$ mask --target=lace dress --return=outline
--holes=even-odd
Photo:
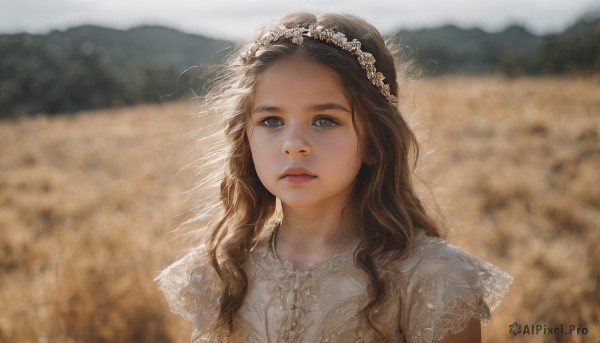
[[[372,330],[355,315],[365,303],[368,278],[354,263],[352,252],[337,254],[302,271],[295,271],[291,263],[280,260],[273,251],[272,240],[255,247],[244,267],[249,278],[249,287],[245,301],[234,319],[234,331],[231,337],[231,342],[375,342]],[[472,318],[477,318],[485,324],[512,282],[512,276],[497,267],[462,250],[437,237],[426,236],[423,231],[417,231],[413,252],[406,258],[380,269],[388,293],[384,307],[377,312],[376,317],[383,329],[393,337],[393,342],[419,343],[441,341],[446,334],[461,332]],[[159,287],[164,293],[172,311],[192,321],[192,342],[216,342],[208,327],[217,314],[218,287],[217,276],[203,257],[203,247],[194,250],[162,271],[156,279]]]

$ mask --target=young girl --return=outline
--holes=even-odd
[[[218,116],[223,120],[224,146],[211,146],[206,162],[218,167],[219,197],[191,222],[199,223],[211,215],[200,244],[156,277],[173,312],[193,322],[192,342],[480,342],[480,321],[487,323],[513,278],[493,265],[447,243],[415,193],[412,179],[418,153],[416,139],[397,107],[401,70],[378,31],[364,20],[350,15],[294,13],[259,31],[256,41],[232,58],[220,84],[207,96],[206,113]]]

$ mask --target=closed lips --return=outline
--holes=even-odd
[[[291,176],[299,176],[303,175],[315,177],[311,172],[304,168],[297,167],[293,167],[285,170],[282,177]]]

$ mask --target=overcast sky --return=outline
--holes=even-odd
[[[235,40],[251,38],[255,29],[262,24],[276,19],[293,10],[307,10],[311,12],[336,11],[356,14],[368,20],[385,33],[400,28],[421,28],[453,23],[463,27],[478,26],[489,31],[497,31],[512,23],[519,23],[539,34],[562,30],[588,9],[599,9],[598,0],[381,0],[323,0],[293,1],[261,0],[257,1],[239,0],[226,1],[176,0],[164,1],[138,0],[0,0],[0,33],[28,32],[41,33],[54,29],[63,29],[83,24],[93,24],[121,29],[125,29],[144,24],[156,24],[176,28],[189,33],[200,34],[211,37]]]

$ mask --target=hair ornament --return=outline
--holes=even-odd
[[[307,28],[298,27],[290,28],[280,25],[265,34],[254,42],[240,57],[242,63],[247,64],[255,57],[256,53],[261,46],[267,46],[274,42],[284,39],[291,39],[292,42],[299,45],[304,41],[304,37],[315,39],[325,42],[338,47],[350,53],[356,57],[360,65],[366,72],[367,77],[380,91],[390,103],[397,103],[398,99],[390,93],[390,86],[382,81],[385,79],[384,75],[376,70],[375,64],[376,60],[372,54],[361,50],[361,43],[356,39],[349,41],[343,33],[332,29],[326,29],[321,26],[316,26],[312,25]]]

